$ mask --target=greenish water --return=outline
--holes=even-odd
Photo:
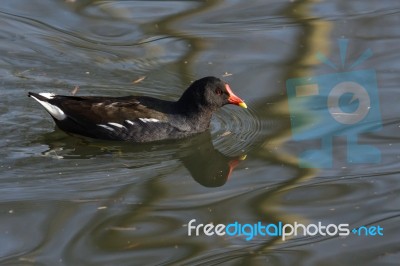
[[[0,6],[0,136],[0,265],[334,265],[397,265],[400,258],[400,198],[399,94],[400,74],[400,4],[396,1],[201,1],[50,1],[5,0]],[[50,117],[37,103],[27,97],[27,91],[68,94],[79,85],[78,95],[145,95],[173,100],[180,96],[191,81],[207,75],[221,76],[250,107],[246,110],[228,105],[214,115],[210,132],[183,141],[136,145],[128,143],[85,140],[67,135],[56,129]],[[320,147],[319,137],[335,133],[330,124],[322,128],[315,140],[297,141],[292,138],[291,119],[286,91],[286,80],[291,78],[317,76],[337,71],[319,61],[316,53],[325,54],[335,65],[340,65],[338,39],[349,39],[346,61],[353,62],[368,48],[374,53],[358,69],[376,70],[382,129],[359,135],[359,143],[372,145],[379,150],[382,159],[377,163],[353,164],[346,161],[347,142],[344,136],[333,137],[333,166],[325,169],[299,167],[297,158],[304,150]],[[379,225],[384,228],[384,236],[299,236],[286,239],[259,235],[248,241],[245,236],[188,236],[188,222],[196,218],[196,224],[263,223],[300,223],[349,224],[351,228]]]

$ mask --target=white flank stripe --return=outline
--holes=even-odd
[[[51,115],[58,120],[62,120],[66,118],[66,116],[64,112],[58,107],[47,102],[43,101],[40,100],[33,96],[30,96],[33,98],[41,104],[50,114]],[[42,94],[43,93],[39,94],[42,95]],[[45,95],[44,97],[46,97]]]
[[[138,119],[145,123],[150,122],[160,122],[160,120],[152,118],[140,118]]]
[[[125,122],[131,125],[134,125],[135,123],[129,120],[125,120]]]
[[[40,93],[38,94],[48,99],[53,99],[55,95],[54,93],[50,93],[44,92],[45,93]]]
[[[104,128],[110,131],[114,131],[114,129],[113,128],[106,125],[100,124],[98,124],[96,125]]]
[[[118,123],[111,122],[107,123],[112,126],[113,126],[121,128],[126,128],[124,126]]]

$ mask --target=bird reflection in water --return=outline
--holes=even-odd
[[[196,136],[180,140],[155,142],[153,143],[140,144],[125,142],[96,140],[79,137],[73,137],[69,136],[57,129],[55,131],[43,135],[34,142],[47,145],[48,149],[42,152],[43,156],[51,157],[59,159],[91,159],[91,158],[112,156],[113,158],[120,157],[123,161],[122,165],[127,168],[134,169],[163,163],[169,161],[177,160],[181,161],[192,177],[196,182],[205,187],[219,187],[225,184],[238,164],[246,158],[246,155],[228,156],[214,148],[210,132],[202,133]]]
[[[229,157],[223,154],[214,148],[210,138],[210,141],[202,144],[204,145],[199,146],[194,149],[188,154],[180,158],[184,165],[190,173],[194,180],[200,184],[206,187],[218,187],[224,185],[240,161],[245,160],[246,156],[245,155],[233,157]]]

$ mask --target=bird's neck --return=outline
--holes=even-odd
[[[181,99],[175,103],[176,110],[179,110],[179,115],[181,116],[197,130],[200,132],[205,130],[209,128],[210,123],[212,115],[215,110],[210,109],[209,107],[200,105],[193,102],[187,101],[182,101]]]

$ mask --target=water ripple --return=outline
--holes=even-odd
[[[237,155],[249,150],[251,146],[255,143],[262,130],[262,126],[261,122],[257,116],[255,110],[250,107],[246,110],[241,109],[237,109],[237,107],[229,107],[231,106],[222,108],[222,109],[214,115],[214,119],[212,123],[212,130],[211,130],[215,147],[227,155]]]

